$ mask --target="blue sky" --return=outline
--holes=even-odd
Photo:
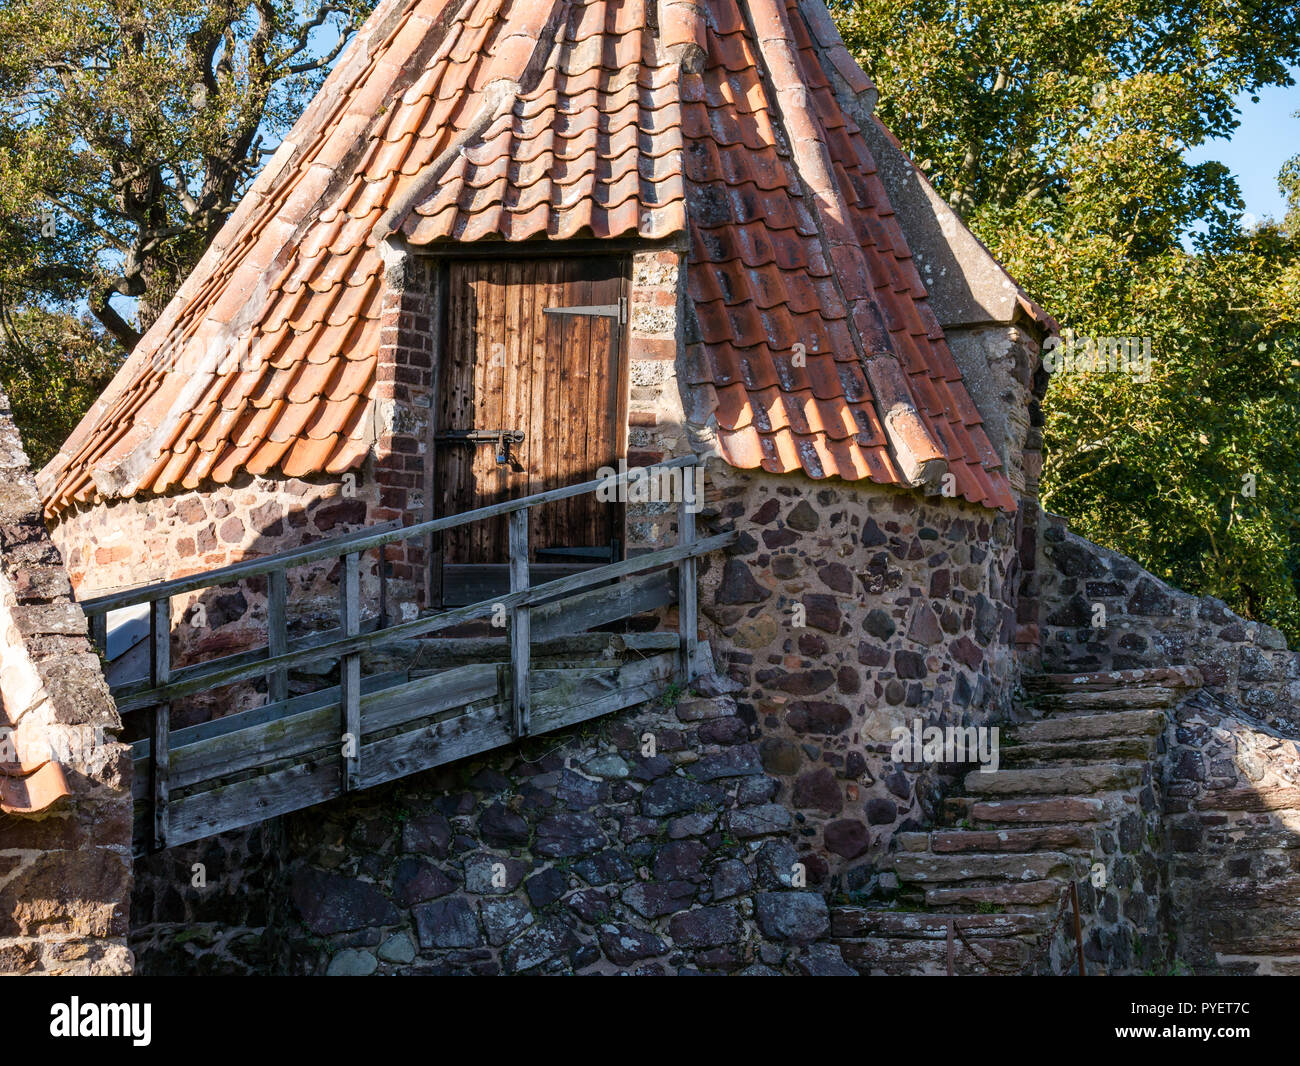
[[[1245,210],[1259,219],[1269,216],[1279,218],[1285,213],[1285,203],[1277,184],[1277,175],[1283,163],[1300,152],[1300,118],[1294,117],[1300,109],[1300,84],[1287,88],[1265,88],[1258,93],[1260,103],[1251,103],[1250,93],[1239,96],[1236,102],[1242,122],[1230,138],[1212,141],[1186,154],[1189,162],[1216,160],[1226,164],[1237,178],[1245,204]],[[1300,68],[1293,68],[1292,76],[1300,83]]]

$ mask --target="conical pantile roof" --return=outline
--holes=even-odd
[[[871,84],[845,50],[820,0],[383,0],[181,289],[40,478],[49,514],[99,499],[201,488],[239,475],[339,473],[361,464],[376,439],[374,394],[380,347],[379,313],[389,244],[625,238],[685,240],[689,297],[682,384],[690,416],[715,427],[720,455],[737,467],[904,484],[950,470],[960,497],[1010,511],[1017,506],[932,310],[861,130]]]

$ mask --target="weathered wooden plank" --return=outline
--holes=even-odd
[[[172,840],[175,845],[234,829],[257,824],[268,819],[323,802],[342,794],[336,761],[330,759],[300,764],[274,773],[224,786],[177,800],[172,815]]]
[[[338,736],[339,705],[333,704],[174,751],[173,779],[176,787],[185,787],[314,752],[334,750]],[[495,671],[490,664],[472,664],[434,676],[366,694],[362,701],[357,751],[362,753],[366,736],[497,696]]]
[[[281,702],[271,703],[172,731],[170,744],[173,754],[185,746],[304,712],[325,707],[337,708],[339,704],[339,690],[336,685],[325,689],[293,697]],[[406,671],[391,671],[362,677],[363,708],[366,694],[382,689],[391,688],[409,680]],[[135,760],[147,760],[151,750],[151,741],[147,738],[131,742],[132,756]]]
[[[511,730],[508,723],[509,705],[494,703],[487,706],[471,709],[467,713],[366,745],[362,787],[370,787],[491,750],[511,743]]]
[[[383,692],[375,692],[363,706],[362,726],[364,737],[408,722],[497,696],[496,665],[489,663],[470,663],[428,677],[416,679]]]
[[[490,564],[453,563],[443,565],[443,602],[445,606],[454,607],[500,597],[510,591],[510,567],[508,563]],[[530,566],[530,583],[539,584],[591,569],[590,565],[577,564],[535,563]]]
[[[693,546],[678,546],[645,554],[603,567],[506,595],[494,601],[484,601],[425,618],[418,618],[370,633],[340,639],[272,659],[264,659],[253,665],[209,671],[168,687],[163,691],[144,693],[127,701],[127,707],[146,705],[161,698],[174,699],[200,691],[218,687],[257,676],[267,670],[318,662],[408,638],[438,632],[490,614],[500,606],[507,609],[550,600],[605,583],[610,580],[676,563],[687,554],[701,555],[726,546],[736,538],[734,531],[697,541]]]
[[[532,629],[535,642],[564,635],[580,633],[595,627],[667,606],[676,601],[678,594],[676,581],[669,570],[629,577],[616,583],[590,590],[533,608]]]
[[[331,697],[269,721],[255,722],[242,729],[172,744],[171,788],[181,789],[311,753],[337,750],[340,707],[338,687],[314,696]],[[473,664],[408,683],[396,684],[366,692],[361,698],[361,737],[481,700],[497,695],[495,669],[489,664]],[[133,750],[137,768],[145,764],[137,749]]]
[[[362,530],[280,552],[177,578],[167,581],[92,598],[81,603],[86,614],[105,612],[150,601],[162,596],[172,597],[197,590],[234,583],[244,579],[340,556],[351,550],[364,552],[379,544],[404,539],[407,535],[400,519],[370,525]]]
[[[349,652],[340,657],[340,688],[343,764],[343,788],[349,792],[359,786],[360,774],[359,764],[361,741],[361,661],[359,652]],[[358,635],[360,631],[360,611],[359,554],[354,552],[344,556],[342,579],[340,583],[340,627],[347,637]]]
[[[686,556],[678,565],[679,586],[678,597],[679,629],[681,638],[680,661],[680,672],[683,683],[690,681],[690,668],[695,658],[698,639],[697,593],[697,564],[694,556]],[[695,503],[692,492],[687,489],[678,505],[678,528],[677,543],[681,546],[692,546],[696,540],[695,517]],[[683,488],[691,480],[683,476]]]
[[[675,654],[666,654],[629,665],[613,683],[605,694],[578,699],[558,694],[538,697],[534,710],[534,732],[541,734],[618,711],[659,697],[667,690],[676,676],[678,665]]]
[[[268,657],[266,649],[259,647],[250,650],[220,657],[173,670],[171,676],[172,683],[177,684],[210,674],[211,672],[266,661]],[[150,693],[151,687],[148,676],[112,686],[119,713],[125,713],[151,704],[148,698],[141,699],[141,694]],[[344,634],[336,627],[328,630],[315,631],[289,641],[287,649],[290,653],[319,646],[340,639]],[[362,620],[361,633],[375,632],[379,627],[377,618]]]
[[[287,571],[277,570],[268,574],[268,598],[267,653],[270,658],[286,654],[289,650],[287,628]],[[288,670],[280,669],[268,673],[268,693],[271,701],[276,702],[286,700],[288,696]]]
[[[628,633],[579,633],[543,639],[538,639],[535,608],[530,658],[533,663],[559,658],[575,659],[617,655],[622,650],[653,652],[676,649],[681,644],[677,632]],[[422,642],[418,655],[417,675],[466,662],[497,662],[510,660],[510,643],[508,637],[485,637],[481,638],[435,638]]]
[[[173,801],[169,841],[178,844],[249,825],[319,803],[342,794],[332,759],[311,760],[263,776],[225,785]],[[496,700],[490,704],[471,707],[464,713],[362,745],[362,789],[510,744],[510,704]],[[532,723],[534,734],[554,731],[658,697],[671,684],[679,666],[675,651],[622,665],[609,691],[586,701],[559,695],[559,686],[549,685],[533,706]],[[490,664],[476,664],[463,670],[477,670],[495,692],[495,667]],[[709,648],[702,642],[693,670],[700,671]],[[417,682],[399,688],[419,688]]]
[[[510,743],[510,704],[501,702],[429,726],[402,733],[364,747],[363,787],[380,784]],[[552,703],[539,701],[532,716],[533,735],[550,732],[657,697],[670,685],[677,669],[676,654],[669,653],[627,665],[627,673],[616,689],[603,697],[578,703],[562,700]]]
[[[170,703],[164,702],[156,705],[153,712],[151,769],[152,789],[153,835],[152,846],[155,851],[167,847],[170,761]],[[152,602],[150,615],[151,665],[151,682],[156,689],[167,686],[170,677],[171,601],[167,596]]]
[[[515,738],[526,736],[529,731],[530,610],[526,604],[513,608],[510,618],[512,718]],[[512,593],[524,593],[529,587],[529,551],[528,510],[513,512],[509,517],[508,543]]]
[[[337,751],[339,703],[332,704],[175,749],[172,753],[172,784],[177,789],[188,788],[209,780],[223,778],[313,752],[327,754]]]
[[[535,671],[533,689],[533,707],[553,709],[570,705],[604,704],[607,698],[624,690],[635,692],[648,683],[664,682],[664,687],[675,678],[676,648],[669,652],[630,662],[616,663],[606,667],[588,667]]]

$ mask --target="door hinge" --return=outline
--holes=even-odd
[[[583,305],[563,307],[548,307],[543,309],[545,314],[560,315],[603,317],[610,317],[615,319],[621,324],[626,324],[628,320],[627,297],[619,297],[616,303],[603,305]]]

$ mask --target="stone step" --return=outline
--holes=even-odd
[[[1182,690],[1163,687],[1104,690],[1087,690],[1058,693],[1044,693],[1033,696],[1031,703],[1037,709],[1049,715],[1092,715],[1100,711],[1124,711],[1142,709],[1163,709],[1173,707],[1183,695]]]
[[[991,853],[998,852],[1026,853],[1039,849],[1078,849],[1090,851],[1094,845],[1094,838],[1091,830],[1075,825],[1050,825],[1041,827],[989,830],[937,830],[929,834],[929,847],[932,852],[942,854],[973,852]]]
[[[958,913],[937,915],[926,912],[891,910],[846,905],[831,908],[831,936],[838,938],[888,938],[946,940],[949,921],[954,923],[968,939],[994,937],[1037,936],[1046,930],[1050,916],[1039,912],[1028,914],[1011,913],[991,914]]]
[[[970,797],[952,797],[944,800],[944,812],[953,823],[968,819],[973,825],[986,826],[1093,822],[1103,820],[1106,812],[1104,802],[1099,799],[1083,797],[1068,797],[1045,799],[999,800],[991,801]]]
[[[1139,736],[1076,741],[1065,741],[1011,745],[1002,747],[1000,753],[1001,766],[1026,767],[1148,759],[1155,750],[1155,737]]]
[[[948,971],[948,947],[946,941],[900,938],[874,938],[841,941],[840,946],[845,962],[863,975],[890,976],[945,976]],[[959,975],[1015,974],[1031,962],[1034,948],[1031,942],[1014,938],[984,938],[977,942],[967,934],[975,953],[957,937],[953,946],[953,973]]]
[[[893,857],[893,868],[900,881],[925,884],[970,881],[999,881],[1022,882],[1042,881],[1053,876],[1069,877],[1079,863],[1079,857],[1057,852],[1006,853],[994,854],[972,853],[935,854],[898,852]]]
[[[1019,744],[1096,740],[1124,736],[1155,736],[1164,731],[1169,720],[1163,710],[1133,710],[1094,715],[1060,716],[1019,724],[1008,729],[1008,734]]]
[[[1053,878],[1044,880],[992,885],[949,885],[925,888],[924,899],[929,908],[963,907],[998,905],[1019,909],[1024,907],[1045,908],[1058,904],[1069,881]]]
[[[992,773],[972,771],[965,776],[963,783],[967,793],[986,796],[1029,795],[1034,796],[1068,796],[1129,788],[1141,783],[1143,766],[1114,763],[1100,763],[1077,766],[998,770]]]
[[[733,697],[726,694],[715,696],[686,698],[679,701],[675,709],[676,715],[681,722],[698,722],[716,718],[733,716],[736,712],[736,703]]]
[[[1159,687],[1186,689],[1199,687],[1204,683],[1200,672],[1193,667],[1176,666],[1169,667],[1114,671],[1070,673],[1056,673],[1025,675],[1022,679],[1023,687],[1032,692],[1070,692],[1101,689]]]

